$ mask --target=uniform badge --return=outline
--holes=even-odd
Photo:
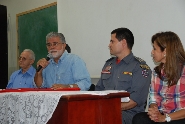
[[[111,66],[110,65],[106,67],[105,70],[104,70],[100,73],[104,73],[109,74],[112,72],[110,72]]]
[[[147,65],[140,65],[140,66],[143,70],[142,69],[142,74],[144,77],[148,77],[148,70],[151,68]]]
[[[142,74],[144,77],[148,77],[148,72],[145,68],[145,70],[142,70]]]
[[[105,70],[106,71],[110,71],[111,67],[110,65],[106,67]]]
[[[123,74],[130,75],[132,75],[132,72],[123,72]]]
[[[150,69],[150,67],[146,65],[140,65],[140,67],[146,69]]]

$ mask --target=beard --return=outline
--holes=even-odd
[[[52,58],[56,59],[54,58],[60,58],[58,57],[62,56],[63,52],[63,49],[59,50],[50,50],[49,52],[50,54],[51,52]]]

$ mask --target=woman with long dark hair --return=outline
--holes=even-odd
[[[149,107],[148,112],[139,113],[134,116],[133,120],[133,124],[154,124],[158,123],[163,124],[167,123],[168,124],[185,124],[185,52],[182,44],[180,39],[176,33],[172,32],[160,32],[152,36],[152,42],[153,46],[152,55],[155,62],[159,63],[159,65],[155,67],[153,71],[152,78],[149,95]]]

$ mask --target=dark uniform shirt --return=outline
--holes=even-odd
[[[99,91],[100,90],[124,90],[130,93],[130,99],[131,99],[137,103],[137,106],[129,110],[125,110],[134,115],[136,114],[136,113],[144,111],[146,109],[144,107],[147,99],[149,88],[149,87],[151,80],[151,71],[149,67],[147,65],[145,61],[141,59],[134,56],[133,55],[132,51],[130,54],[121,60],[118,64],[116,63],[117,59],[116,57],[110,58],[112,59],[107,60],[103,68],[101,73],[101,77],[97,84],[95,88],[95,90]]]

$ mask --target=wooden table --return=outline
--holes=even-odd
[[[121,113],[121,97],[129,97],[130,94],[126,92],[120,92],[116,93],[112,93],[105,95],[92,95],[88,94],[70,95],[66,95],[61,97],[57,106],[52,116],[48,122],[47,124],[122,124]]]

